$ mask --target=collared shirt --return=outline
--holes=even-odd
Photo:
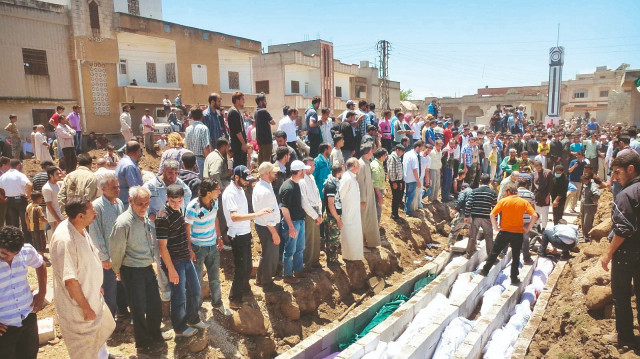
[[[518,193],[518,197],[522,198],[526,200],[533,206],[535,205],[535,197],[534,193],[522,187],[518,187],[517,189]],[[525,224],[530,223],[531,219],[531,217],[528,213],[524,212],[523,220]]]
[[[167,241],[166,245],[172,262],[177,262],[190,259],[190,253],[185,228],[185,220],[180,210],[174,210],[170,205],[166,204],[162,213],[159,213],[155,223],[156,227],[156,237],[158,241],[164,240]]]
[[[253,188],[252,199],[252,204],[255,211],[267,208],[273,209],[273,212],[259,217],[255,219],[255,224],[263,226],[275,226],[281,221],[279,206],[273,189],[272,184],[260,179]]]
[[[132,121],[131,120],[131,116],[129,112],[123,112],[120,116],[121,132],[126,132],[131,131],[131,125]]]
[[[197,156],[204,157],[204,148],[210,145],[210,141],[211,142],[208,128],[203,123],[199,121],[195,121],[193,125],[188,127],[185,132],[185,140],[186,148],[191,151]]]
[[[125,207],[128,207],[129,189],[135,186],[141,186],[143,183],[141,173],[136,162],[133,161],[128,155],[124,155],[116,167],[116,175],[118,179],[120,190],[119,198],[123,203]]]
[[[566,244],[574,244],[578,238],[578,234],[577,229],[567,224],[559,224],[554,226],[553,231],[553,235],[557,237],[561,240]]]
[[[312,134],[316,134],[320,133],[320,129],[318,126],[314,127],[311,127],[310,124],[312,121],[317,124],[318,120],[318,115],[316,110],[314,106],[312,104],[312,106],[306,109],[305,112],[305,121],[308,133]]]
[[[223,137],[227,137],[226,132],[224,126],[221,126],[220,119],[217,110],[213,109],[210,107],[203,111],[203,118],[202,123],[209,129],[211,145],[215,148],[215,143],[219,138]]]
[[[313,175],[315,179],[318,190],[320,194],[320,198],[323,198],[323,194],[322,192],[326,178],[331,174],[331,163],[329,158],[324,157],[322,153],[321,153],[314,159],[315,167]]]
[[[599,141],[593,142],[591,140],[583,141],[585,157],[588,158],[593,158],[597,157],[597,150],[600,143]]]
[[[70,126],[76,130],[76,131],[80,131],[82,130],[81,123],[81,119],[79,114],[74,111],[72,111],[72,112],[68,114],[67,119],[69,120]]]
[[[384,164],[376,158],[371,163],[372,180],[374,188],[384,189],[385,185],[385,177]]]
[[[142,120],[143,128],[143,133],[152,133],[154,130],[155,123],[153,117],[144,115],[146,116],[143,116],[141,122]]]
[[[442,151],[437,151],[435,147],[430,153],[429,156],[431,158],[430,165],[430,169],[433,170],[440,170],[442,167]]]
[[[223,190],[229,185],[230,181],[230,177],[228,169],[228,162],[227,158],[220,153],[218,149],[214,150],[214,151],[207,155],[206,160],[205,158],[203,173],[205,178],[211,177],[217,181]]]
[[[158,174],[162,173],[165,161],[169,159],[175,159],[179,164],[179,169],[182,169],[182,162],[181,157],[186,153],[194,153],[189,150],[185,148],[181,147],[175,147],[167,150],[162,153]]]
[[[344,162],[344,157],[341,150],[334,147],[331,152],[330,157],[331,165],[334,166],[334,165],[343,166]]]
[[[294,121],[292,121],[289,115],[285,116],[279,121],[278,126],[278,130],[280,130],[285,132],[287,136],[287,142],[293,142],[296,140],[297,136],[297,127]]]
[[[20,137],[17,125],[15,122],[10,122],[5,128],[5,130],[9,132],[12,138],[20,138]]]
[[[58,141],[58,146],[63,149],[65,148],[74,147],[74,136],[76,135],[76,131],[72,128],[66,124],[60,123],[56,128],[56,134]]]
[[[25,187],[30,181],[27,176],[21,172],[16,169],[11,168],[0,177],[0,188],[5,189],[5,197],[11,197],[26,196]]]
[[[311,175],[306,175],[300,180],[299,184],[302,198],[302,207],[308,216],[315,220],[322,211],[322,204],[320,196],[319,191],[316,185],[315,178]]]
[[[97,213],[95,218],[89,227],[89,233],[94,245],[98,251],[98,255],[101,261],[110,260],[109,252],[110,236],[116,222],[116,220],[124,211],[124,206],[121,200],[117,198],[116,199],[115,203],[111,203],[104,195],[92,201],[93,206]]]
[[[11,265],[0,259],[0,324],[11,326],[21,327],[24,319],[31,313],[33,297],[27,279],[28,267],[39,268],[43,265],[43,259],[31,244],[24,244],[22,248],[13,259]]]
[[[420,167],[419,163],[418,154],[413,150],[412,150],[405,153],[403,157],[402,163],[403,169],[403,178],[405,183],[412,183],[417,182],[413,172],[414,169],[418,171],[418,176],[420,171],[419,169]]]
[[[91,201],[97,198],[97,180],[93,172],[88,168],[84,166],[79,166],[76,170],[66,176],[58,194],[58,198],[60,210],[65,215],[65,206],[67,201],[75,197],[83,197]]]
[[[45,204],[48,202],[50,202],[53,209],[57,216],[60,220],[65,219],[61,212],[59,206],[57,195],[59,192],[59,187],[57,183],[53,183],[47,182],[42,188],[42,193]],[[47,220],[50,222],[55,222],[56,218],[52,212],[47,207],[46,212]]]
[[[331,131],[333,127],[333,120],[330,118],[327,118],[327,120],[319,125],[322,136],[323,142],[329,143],[332,147],[334,145],[333,140],[333,135]]]
[[[387,164],[389,175],[389,182],[403,181],[403,167],[402,160],[394,150],[387,159]]]
[[[232,221],[231,216],[231,212],[236,212],[239,214],[244,215],[248,214],[248,202],[243,189],[238,187],[235,183],[231,183],[224,191],[222,195],[223,210],[228,228],[228,234],[230,238],[250,233],[250,220],[236,221]]]
[[[151,192],[150,203],[147,211],[149,215],[155,215],[164,207],[167,200],[167,189],[168,187],[165,183],[158,175],[153,178],[142,185]],[[180,178],[176,178],[175,184],[178,184],[182,186],[184,191],[183,212],[186,208],[186,206],[191,200],[192,194],[190,189]]]
[[[215,222],[216,222],[218,207],[218,199],[211,202],[211,210],[202,204],[200,198],[195,198],[190,202],[188,203],[184,219],[186,223],[191,225],[190,229],[191,243],[198,246],[208,247],[216,245],[217,237]]]
[[[110,245],[109,250],[112,266],[115,273],[120,273],[121,266],[142,268],[150,266],[155,262],[155,256],[158,252],[158,248],[155,239],[155,229],[147,216],[140,218],[137,214],[133,212],[132,208],[129,208],[117,218],[110,236]]]
[[[469,167],[473,164],[474,148],[468,145],[467,145],[463,147],[462,151],[462,155],[464,162],[467,167]]]

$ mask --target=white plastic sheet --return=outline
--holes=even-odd
[[[475,322],[462,317],[457,317],[451,321],[443,333],[439,341],[432,359],[449,359],[453,357],[457,348],[464,340],[467,335],[473,328]]]
[[[494,303],[498,300],[505,289],[505,287],[501,285],[494,285],[486,291],[483,295],[482,305],[480,310],[481,316],[485,316],[485,315],[489,310]]]
[[[525,290],[522,296],[521,303],[528,302],[529,306],[533,306],[540,292],[534,285],[530,284],[525,288]]]
[[[520,333],[511,326],[507,326],[496,330],[492,333],[490,340],[483,350],[484,354],[483,359],[509,359],[513,350],[513,345],[517,340]]]
[[[464,294],[469,286],[473,278],[476,274],[473,272],[467,272],[458,275],[458,277],[452,286],[449,296],[450,299],[453,300]]]
[[[526,325],[529,320],[531,316],[531,309],[528,303],[521,303],[515,306],[515,310],[507,324],[508,326],[512,326],[520,333]]]
[[[362,359],[387,359],[387,344],[388,343],[380,341],[382,342],[378,342],[378,344],[376,348],[373,352],[368,353],[363,356]]]

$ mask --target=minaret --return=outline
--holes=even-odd
[[[553,117],[560,117],[560,102],[562,79],[562,70],[564,59],[564,47],[552,47],[549,52],[549,80],[548,99],[547,116],[554,120]]]

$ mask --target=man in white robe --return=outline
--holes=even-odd
[[[90,358],[107,359],[109,355],[106,346],[106,342],[115,328],[115,323],[101,293],[103,274],[102,263],[86,229],[94,220],[96,213],[91,202],[85,198],[75,198],[68,201],[66,205],[66,212],[69,218],[61,222],[54,233],[51,243],[51,260],[54,276],[54,288],[55,306],[61,331],[71,359],[81,359]]]
[[[343,260],[350,261],[363,260],[363,238],[361,218],[361,214],[362,208],[360,200],[360,192],[358,183],[356,178],[360,165],[356,158],[350,158],[346,163],[346,170],[340,181],[340,186],[339,191],[342,204],[342,217],[343,227],[340,236]]]
[[[45,129],[43,125],[39,125],[36,130],[34,134],[34,139],[32,143],[33,144],[34,154],[37,160],[41,163],[47,161],[53,162],[49,149],[50,145],[48,144],[46,136],[44,135]]]
[[[371,144],[366,144],[361,146],[360,150],[361,156],[359,160],[359,165],[360,169],[357,174],[357,181],[359,186],[360,196],[360,201],[363,208],[361,214],[361,223],[364,242],[364,246],[373,248],[381,245],[377,216],[377,212],[375,190],[373,185],[372,174],[370,164],[373,155]],[[364,251],[369,251],[365,247]]]

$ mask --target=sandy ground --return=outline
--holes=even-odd
[[[267,328],[266,335],[253,336],[240,334],[231,329],[233,319],[211,310],[211,305],[205,302],[201,318],[211,325],[206,331],[188,339],[172,339],[167,342],[169,351],[161,357],[182,358],[230,358],[234,357],[269,358],[287,350],[325,325],[332,322],[361,295],[368,289],[357,284],[364,281],[374,272],[385,277],[387,284],[400,282],[403,277],[414,269],[427,263],[426,255],[436,257],[445,245],[451,219],[447,205],[442,204],[426,205],[419,218],[411,218],[397,222],[390,220],[390,197],[385,200],[381,222],[382,232],[390,243],[389,250],[381,250],[385,259],[381,260],[377,252],[369,256],[362,268],[346,268],[344,264],[338,269],[328,269],[325,265],[324,252],[321,256],[322,269],[315,269],[309,278],[291,287],[277,279],[276,284],[282,285],[302,312],[299,319],[293,320],[284,315],[276,297],[265,296],[260,287],[254,285],[255,279],[251,279],[253,298],[246,305],[259,310],[266,320]],[[136,353],[133,339],[133,326],[126,320],[119,320],[115,332],[107,343],[111,353],[134,358]],[[221,260],[222,296],[226,306],[233,274],[233,263],[231,252],[224,252]],[[39,358],[67,358],[63,336],[57,329],[58,338],[40,347]],[[140,169],[156,172],[159,164],[159,155],[146,153],[140,162]],[[26,160],[23,171],[31,177],[41,169],[33,160]],[[55,301],[37,314],[39,319],[53,316],[57,326],[57,321],[54,308]],[[254,232],[253,260],[256,267],[260,256],[260,247]],[[102,157],[105,152],[100,150],[90,152],[95,157]],[[171,331],[170,321],[164,320],[163,330]],[[428,248],[427,243],[440,243],[439,248]],[[320,298],[310,298],[310,293],[321,293]],[[36,277],[31,273],[30,278],[33,286]]]

